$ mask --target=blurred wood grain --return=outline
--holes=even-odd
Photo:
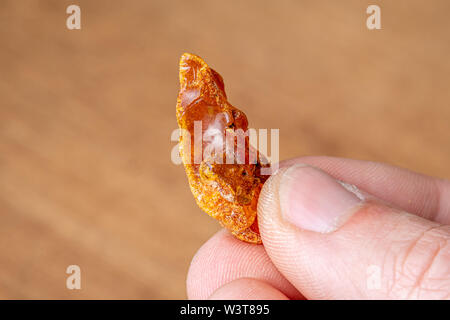
[[[245,111],[253,128],[280,128],[280,154],[282,159],[304,155],[328,155],[386,162],[435,176],[450,178],[450,37],[450,1],[376,1],[382,9],[382,30],[370,31],[365,26],[367,1],[131,1],[1,0],[0,8],[0,298],[155,298],[185,298],[185,278],[191,258],[204,241],[220,228],[218,224],[198,209],[189,190],[183,168],[170,162],[170,152],[176,143],[170,141],[170,133],[176,128],[175,105],[178,86],[177,66],[179,57],[185,51],[198,54],[223,75],[231,103]],[[82,12],[82,30],[66,29],[66,6],[74,3],[80,5]],[[65,269],[72,264],[80,265],[82,272],[82,290],[67,290]]]

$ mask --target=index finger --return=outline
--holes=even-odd
[[[333,157],[317,156],[301,157],[284,161],[280,163],[280,167],[290,166],[296,163],[304,163],[318,168],[326,172],[335,178],[354,185],[363,190],[379,198],[406,211],[430,220],[445,224],[450,224],[450,183],[448,180],[431,177],[417,173],[401,168],[382,163]]]

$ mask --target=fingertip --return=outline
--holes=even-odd
[[[214,265],[215,258],[219,255],[221,251],[225,250],[232,245],[231,235],[224,230],[220,230],[201,246],[194,256],[189,267],[186,282],[186,286],[188,299],[206,299],[210,293],[210,287],[215,285],[209,281],[212,280],[216,280],[216,277],[210,278],[204,276],[210,274],[211,266]]]
[[[280,273],[273,264],[265,251],[264,246],[249,244],[234,238],[227,230],[222,230],[217,233],[202,246],[195,255],[192,261],[189,269],[186,283],[187,287],[187,295],[189,299],[206,299],[217,289],[227,283],[239,278],[254,278],[268,283],[282,292],[291,299],[303,299],[303,297]]]
[[[216,290],[209,298],[211,300],[288,300],[288,297],[280,291],[269,284],[263,281],[257,279],[247,278],[240,278],[226,284]]]

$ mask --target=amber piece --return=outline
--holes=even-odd
[[[238,162],[236,158],[234,162],[226,161],[226,156],[237,157],[238,139],[235,133],[241,131],[246,132],[248,128],[248,122],[244,113],[231,105],[227,100],[222,77],[211,69],[200,57],[185,52],[181,58],[179,67],[180,91],[178,96],[176,113],[179,127],[189,132],[189,139],[180,135],[180,154],[185,167],[191,190],[198,205],[209,215],[215,218],[237,238],[246,242],[260,244],[261,240],[259,233],[257,219],[257,202],[262,185],[269,176],[261,174],[261,168],[265,167],[267,162],[258,152],[250,146],[248,136],[245,136],[245,150],[241,154],[245,154],[245,162]],[[218,139],[225,145],[227,134],[233,138],[232,149],[228,148],[224,155],[212,152],[210,156],[204,153],[205,149],[211,146]],[[195,137],[196,125],[201,121],[202,138],[200,141],[201,151],[196,155],[195,147],[199,145],[195,141],[200,137]],[[250,154],[256,154],[255,161],[250,161]],[[212,133],[213,139],[203,139]]]

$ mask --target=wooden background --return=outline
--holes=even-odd
[[[197,53],[223,75],[230,101],[246,112],[253,128],[280,128],[280,153],[282,159],[303,155],[330,155],[386,162],[435,176],[450,178],[450,18],[450,1],[200,1],[132,1],[0,0],[0,298],[185,298],[185,278],[191,258],[204,241],[219,229],[218,224],[198,209],[189,190],[183,168],[172,163],[169,155],[175,143],[170,141],[170,133],[176,128],[175,107],[178,84],[178,57],[185,51]],[[370,31],[365,26],[367,5],[374,3],[381,5],[382,30]],[[82,271],[82,290],[69,291],[65,286],[67,265],[78,264]],[[66,7],[70,4],[81,5],[82,29],[71,31],[66,28]]]

